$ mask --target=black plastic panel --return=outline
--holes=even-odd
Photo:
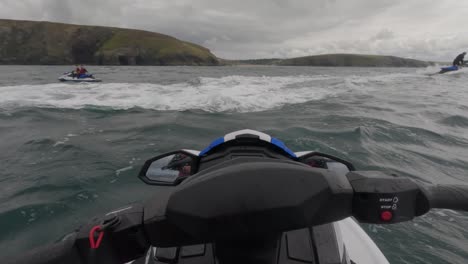
[[[160,247],[155,249],[155,254],[154,256],[156,260],[167,263],[174,263],[177,258],[178,248],[174,247],[168,248],[160,248]]]
[[[206,248],[205,244],[203,244],[199,245],[185,246],[181,248],[181,258],[187,258],[201,256],[205,255]]]
[[[306,229],[295,230],[286,233],[285,239],[288,257],[291,259],[300,261],[306,263],[315,263],[314,258],[313,247],[310,234],[310,229],[306,228]]]

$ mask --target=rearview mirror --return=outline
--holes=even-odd
[[[308,152],[303,155],[299,156],[299,161],[312,167],[327,169],[339,172],[345,174],[350,171],[354,171],[355,169],[352,163],[347,161],[331,155],[318,152]]]
[[[185,178],[195,173],[198,165],[198,156],[195,155],[186,151],[182,150],[168,153],[158,156],[146,161],[142,169],[139,174],[139,178],[149,185],[177,185]]]

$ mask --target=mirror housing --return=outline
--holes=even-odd
[[[198,169],[199,157],[190,151],[180,150],[163,154],[147,160],[140,171],[138,177],[145,183],[150,185],[169,186],[176,186],[186,178],[196,173]]]
[[[298,156],[298,161],[312,167],[322,168],[327,169],[331,169],[336,171],[340,171],[345,174],[349,171],[355,171],[353,164],[347,161],[331,155],[323,153],[317,152],[305,152]]]

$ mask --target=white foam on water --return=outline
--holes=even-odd
[[[123,172],[133,169],[133,166],[129,166],[122,168],[115,171],[116,176],[118,176]]]
[[[409,69],[405,72],[386,73],[374,75],[375,74],[363,75],[352,75],[342,76],[345,85],[348,89],[348,93],[350,91],[362,93],[372,93],[377,92],[382,90],[384,86],[391,89],[394,88],[398,89],[403,86],[399,85],[401,84],[395,85],[398,83],[402,83],[409,84],[417,82],[421,82],[420,78],[426,78],[427,76],[426,71],[432,72],[431,70]]]
[[[261,111],[280,107],[286,104],[293,104],[302,103],[313,100],[318,100],[338,94],[340,89],[330,89],[326,87],[315,86],[316,82],[333,78],[325,75],[310,76],[261,77],[241,76],[229,76],[218,78],[210,78],[200,77],[197,83],[187,82],[168,85],[144,83],[113,83],[73,84],[59,83],[39,85],[28,85],[0,87],[0,108],[8,109],[22,107],[49,107],[79,109],[88,106],[108,107],[114,109],[127,109],[135,107],[158,110],[176,110],[180,111],[192,109],[199,109],[211,112],[222,112],[226,111],[245,112]]]

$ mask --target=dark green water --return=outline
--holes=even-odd
[[[333,154],[353,162],[358,169],[390,171],[424,182],[459,184],[468,184],[468,99],[467,92],[468,72],[433,76],[425,76],[438,69],[335,68],[291,67],[104,67],[89,68],[105,82],[98,84],[63,84],[55,81],[59,74],[70,69],[63,67],[14,66],[0,66],[0,251],[1,258],[57,239],[91,217],[133,201],[143,199],[159,189],[143,185],[135,176],[145,159],[161,153],[181,148],[202,149],[214,139],[234,130],[249,128],[265,132],[284,141],[293,151],[314,150]],[[392,263],[468,263],[468,214],[445,210],[438,210],[407,223],[383,226],[363,226]]]

